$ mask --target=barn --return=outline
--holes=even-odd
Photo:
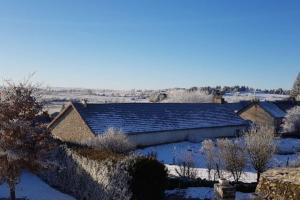
[[[238,134],[248,126],[248,121],[244,120],[234,112],[233,108],[227,104],[209,103],[127,103],[99,104],[74,102],[70,102],[56,118],[50,123],[48,127],[53,135],[63,141],[74,142],[79,142],[88,138],[92,138],[98,134],[102,134],[109,128],[116,128],[121,129],[123,133],[127,135],[130,140],[139,146],[146,146],[183,141],[199,142],[207,138],[232,137]]]
[[[274,133],[276,133],[280,132],[282,121],[283,123],[283,119],[286,115],[286,111],[296,105],[289,101],[279,101],[275,102],[263,101],[264,102],[257,101],[253,101],[243,108],[237,112],[242,119],[249,120],[259,126],[267,126],[273,129]]]

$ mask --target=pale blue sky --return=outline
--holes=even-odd
[[[300,0],[198,0],[108,0],[104,1],[82,0],[1,0],[0,5],[0,78],[9,78],[20,79],[32,72],[36,72],[35,79],[46,85],[54,86],[121,89],[142,88],[154,89],[158,88],[227,85],[245,85],[262,88],[290,88],[297,74],[300,70]]]

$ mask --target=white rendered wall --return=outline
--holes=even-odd
[[[161,144],[178,142],[185,141],[196,142],[200,142],[208,138],[231,137],[237,136],[236,135],[238,129],[241,133],[245,128],[245,126],[234,126],[230,127],[216,127],[212,128],[192,129],[187,130],[167,131],[162,132],[142,133],[128,135],[129,139],[133,142],[139,146],[148,146]]]

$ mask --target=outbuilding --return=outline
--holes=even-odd
[[[257,101],[253,101],[243,108],[237,112],[241,118],[246,119],[244,120],[249,120],[253,123],[258,126],[265,126],[269,127],[273,129],[274,133],[278,133],[280,130],[283,119],[285,117],[286,113],[273,102],[263,101],[264,102]]]
[[[199,142],[207,138],[230,137],[234,137],[244,130],[248,126],[248,122],[237,115],[229,104],[207,103],[125,103],[101,104],[70,102],[64,109],[51,123],[49,127],[53,135],[63,141],[74,142],[79,142],[88,138],[92,138],[97,135],[102,134],[109,128],[114,128],[121,129],[123,133],[127,135],[130,140],[140,146],[146,146],[184,141]]]

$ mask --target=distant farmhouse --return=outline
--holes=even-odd
[[[248,121],[244,120],[234,112],[235,109],[241,109],[242,104],[198,103],[134,103],[102,104],[76,103],[73,102],[68,104],[64,109],[52,122],[49,126],[49,128],[54,136],[64,141],[75,142],[79,142],[88,138],[92,138],[96,135],[104,133],[107,129],[112,127],[121,129],[128,136],[130,140],[140,146],[146,146],[167,143],[178,142],[188,140],[188,141],[197,142],[207,138],[228,137],[232,137],[237,135],[245,129],[249,125]]]

